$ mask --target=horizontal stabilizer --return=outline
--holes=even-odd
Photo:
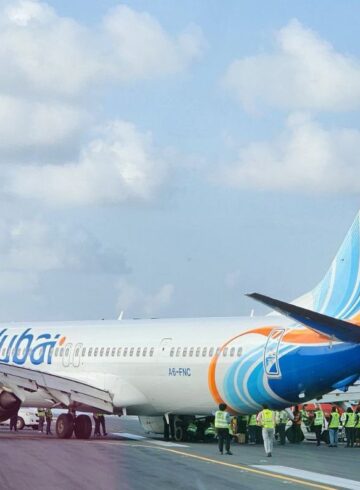
[[[319,333],[324,334],[329,337],[345,342],[360,343],[360,327],[351,323],[325,315],[297,306],[256,293],[246,295],[258,301],[308,327]]]

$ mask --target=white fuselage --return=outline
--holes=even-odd
[[[237,411],[250,413],[267,401],[279,406],[289,406],[295,399],[294,384],[298,384],[296,395],[303,389],[313,398],[312,384],[301,389],[301,379],[297,381],[300,367],[290,360],[288,383],[280,369],[280,364],[289,361],[291,353],[301,355],[303,349],[307,349],[305,359],[319,365],[318,349],[320,353],[336,354],[337,345],[329,351],[329,341],[323,338],[308,345],[308,340],[302,343],[301,336],[318,335],[303,327],[296,327],[300,332],[295,341],[282,343],[282,338],[291,333],[291,323],[284,317],[275,315],[266,317],[187,319],[162,319],[146,320],[17,324],[0,326],[0,361],[80,381],[109,392],[113,400],[114,413],[119,413],[125,408],[128,414],[155,415],[167,413],[190,414],[204,414],[213,412],[220,400],[224,400],[231,406],[232,401]],[[40,390],[27,397],[23,405],[34,406],[44,406],[52,404]],[[320,392],[331,391],[323,381]],[[339,373],[339,380],[347,374],[350,369]]]

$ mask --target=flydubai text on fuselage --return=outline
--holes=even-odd
[[[102,390],[106,397],[104,411],[110,407],[116,413],[124,409],[130,414],[146,415],[179,414],[205,414],[213,411],[217,404],[223,401],[235,411],[241,413],[252,413],[266,403],[273,408],[287,407],[314,398],[338,388],[345,388],[353,383],[360,375],[360,218],[358,214],[328,271],[321,282],[311,291],[289,304],[255,293],[250,296],[283,314],[262,317],[115,321],[6,325],[0,326],[0,381],[2,386],[17,393],[24,405],[37,406],[60,403],[64,406],[71,406],[72,400],[88,409],[99,406],[99,394],[81,386],[75,387],[74,380]],[[56,375],[73,382],[62,386],[52,378],[48,387],[45,374],[42,381],[24,368]],[[17,366],[7,371],[1,364]],[[11,416],[9,410],[2,416]],[[18,384],[18,375],[23,377]],[[83,393],[76,397],[77,390]]]
[[[331,341],[327,338],[304,327],[289,326],[289,320],[279,316],[272,317],[164,320],[74,323],[44,324],[4,327],[0,331],[0,362],[23,366],[88,383],[111,393],[114,405],[120,408],[127,407],[127,413],[153,415],[167,413],[191,414],[212,412],[217,403],[224,401],[238,413],[251,413],[266,402],[273,407],[285,407],[332,390],[335,384],[360,372],[360,346]],[[23,405],[46,405],[46,401],[35,395],[30,395]]]

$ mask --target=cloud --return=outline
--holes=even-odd
[[[10,292],[33,290],[39,287],[42,274],[64,271],[86,274],[112,274],[127,273],[129,270],[121,253],[104,247],[94,236],[83,228],[64,225],[51,225],[40,219],[8,221],[3,218],[0,222],[0,290]]]
[[[294,191],[337,193],[355,193],[360,191],[360,168],[358,160],[358,150],[360,143],[360,131],[352,129],[326,129],[306,115],[297,113],[290,116],[287,120],[286,126],[282,134],[272,142],[253,142],[240,149],[238,160],[221,171],[220,179],[229,186],[237,188],[253,188],[261,190]]]
[[[190,26],[183,32],[173,39],[168,35],[157,20],[146,12],[138,12],[124,5],[120,5],[111,11],[104,19],[104,31],[109,41],[108,45],[112,52],[108,54],[109,68],[109,73],[112,73],[114,79],[127,80],[146,78],[179,72],[183,70],[194,60],[200,57],[202,53],[204,42],[200,29],[196,26]]]
[[[276,40],[275,51],[271,54],[260,54],[240,59],[233,62],[228,69],[224,81],[225,86],[236,96],[245,109],[252,111],[256,111],[266,106],[289,110],[337,111],[360,109],[360,64],[359,60],[351,56],[338,53],[331,44],[324,40],[315,32],[302,26],[297,20],[292,20],[289,24],[276,33]]]
[[[140,133],[133,124],[122,121],[115,121],[105,126],[101,131],[101,136],[91,142],[82,151],[78,162],[65,165],[23,166],[19,165],[9,168],[7,176],[4,180],[3,189],[6,193],[18,197],[36,199],[52,204],[69,205],[84,205],[98,203],[115,203],[127,200],[148,200],[161,183],[166,171],[165,165],[153,147],[151,133]]]
[[[118,283],[117,287],[119,291],[117,303],[119,311],[124,311],[124,316],[140,316],[144,315],[149,317],[161,313],[165,307],[171,303],[175,289],[173,284],[163,284],[158,290],[153,293],[145,292],[125,279],[121,279]]]
[[[58,151],[61,146],[76,138],[81,132],[84,125],[88,122],[89,118],[85,111],[76,108],[68,104],[60,102],[38,102],[10,96],[4,96],[0,95],[0,150],[2,157],[0,164],[5,162],[4,156],[9,154],[16,155],[22,154],[34,148],[38,151],[37,156],[39,156],[39,152],[45,149],[54,151]]]
[[[59,16],[54,9],[47,4],[33,0],[20,0],[15,2],[7,0],[0,11],[0,66],[1,72],[0,91],[8,94],[21,93],[49,94],[67,97],[81,95],[84,90],[95,84],[153,78],[179,72],[184,69],[201,55],[203,43],[203,37],[200,30],[195,26],[186,29],[176,37],[170,36],[153,16],[147,13],[136,11],[124,5],[118,6],[106,15],[102,23],[91,29],[72,19]]]

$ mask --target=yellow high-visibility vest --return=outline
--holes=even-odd
[[[345,427],[347,428],[351,428],[355,427],[355,413],[351,412],[347,412],[349,413],[346,413],[346,418]]]
[[[323,425],[324,418],[324,414],[323,414],[322,410],[318,410],[315,412],[315,416],[314,425],[316,426]]]
[[[262,412],[262,426],[267,429],[274,428],[273,412],[272,411],[268,409],[264,409]]]
[[[224,428],[228,429],[229,428],[228,417],[228,413],[225,411],[218,410],[215,414],[215,427],[218,428]]]
[[[329,429],[335,429],[339,428],[340,420],[340,416],[338,412],[331,412],[331,420],[329,424]]]

